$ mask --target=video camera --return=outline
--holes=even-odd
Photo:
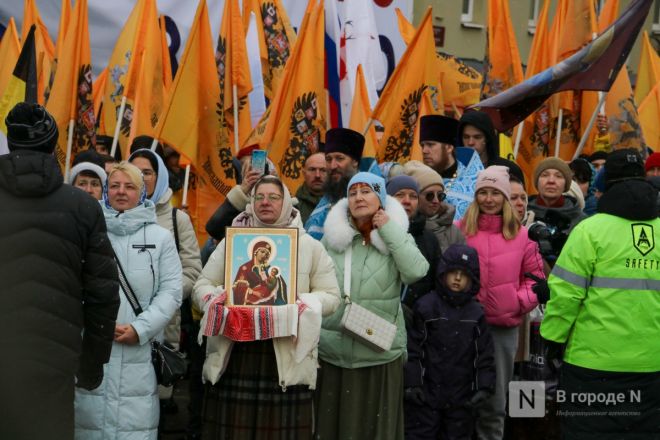
[[[528,228],[528,237],[539,244],[539,251],[542,257],[552,266],[553,266],[568,238],[571,220],[557,211],[549,210],[542,219],[534,222]]]

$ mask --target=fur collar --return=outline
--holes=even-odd
[[[338,252],[342,252],[348,248],[351,244],[355,235],[360,234],[349,219],[347,198],[343,198],[332,207],[328,215],[324,224],[324,237],[329,247]],[[388,195],[385,210],[391,221],[398,225],[407,233],[409,225],[409,221],[406,212],[397,200]],[[380,253],[387,255],[390,253],[376,228],[370,232],[371,243]]]

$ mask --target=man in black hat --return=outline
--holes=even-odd
[[[644,179],[643,159],[634,148],[611,152],[605,164],[605,191],[598,202],[598,213],[580,222],[572,231],[548,279],[550,295],[540,333],[548,342],[549,349],[545,361],[560,359],[561,347],[565,345],[559,385],[566,397],[560,408],[564,413],[587,414],[580,417],[561,417],[562,439],[602,438],[657,438],[660,401],[660,294],[660,223],[655,204],[658,190]],[[590,396],[617,396],[617,401],[592,400]]]
[[[74,385],[91,390],[99,386],[103,377],[103,364],[109,360],[119,303],[117,273],[102,211],[98,201],[80,189],[64,184],[59,166],[53,154],[58,138],[58,129],[55,120],[44,108],[36,104],[19,103],[9,113],[6,119],[9,154],[0,157],[0,278],[3,284],[0,294],[0,346],[3,350],[3,360],[0,364],[0,415],[0,439],[74,438]]]
[[[461,219],[473,198],[478,172],[484,168],[478,156],[473,150],[462,148],[463,162],[457,158],[455,145],[459,122],[452,118],[440,115],[427,115],[420,118],[420,143],[422,148],[423,162],[442,176],[444,182],[447,202],[456,207],[456,220]]]
[[[326,217],[332,205],[345,196],[350,179],[359,171],[359,164],[366,139],[359,133],[353,130],[345,128],[334,128],[327,131],[325,145],[325,154],[328,176],[324,189],[324,195],[305,224],[305,228],[308,234],[319,240],[323,237],[323,228]]]

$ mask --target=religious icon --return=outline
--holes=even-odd
[[[225,284],[228,288],[228,304],[232,306],[266,306],[294,304],[296,300],[296,288],[298,233],[298,228],[227,228],[226,241]]]

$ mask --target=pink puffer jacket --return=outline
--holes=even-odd
[[[513,327],[519,325],[524,314],[532,310],[538,303],[536,296],[532,290],[533,280],[524,277],[523,273],[530,272],[540,278],[544,278],[542,260],[538,252],[538,245],[528,238],[527,228],[522,227],[516,237],[512,240],[506,240],[502,234],[502,216],[481,214],[478,221],[478,233],[473,236],[466,236],[466,243],[478,250],[480,265],[480,276],[481,288],[477,295],[478,301],[483,305],[487,322],[492,325],[507,327]]]

